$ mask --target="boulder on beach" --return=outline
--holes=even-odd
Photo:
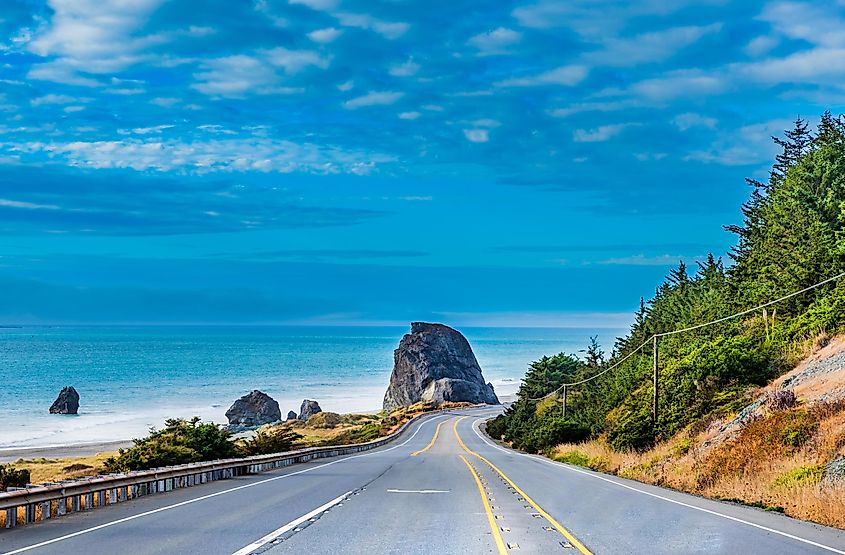
[[[300,410],[298,417],[299,420],[306,421],[312,416],[322,411],[317,401],[310,400],[304,399],[301,405]]]
[[[401,406],[407,406],[421,401],[439,404],[446,402],[468,402],[478,404],[499,404],[492,385],[484,381],[481,369],[467,340],[460,332],[442,324],[416,322],[411,324],[411,333],[405,335],[394,353],[394,365],[389,386],[385,394],[383,406],[386,411]]]
[[[289,411],[286,419],[288,421],[297,420],[297,413],[293,411]]]
[[[233,431],[241,431],[258,428],[263,425],[280,421],[281,415],[279,404],[268,395],[258,390],[253,391],[235,401],[225,414],[229,421],[229,429]]]
[[[58,396],[49,409],[50,414],[78,414],[80,396],[73,386],[67,386],[62,389]]]

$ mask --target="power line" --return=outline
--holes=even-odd
[[[674,335],[703,328],[730,320],[738,317],[743,316],[812,290],[845,277],[845,271],[832,277],[813,285],[752,308],[708,322],[672,331],[654,334],[623,358],[604,370],[588,378],[575,382],[563,384],[551,392],[541,397],[535,398],[528,398],[527,401],[539,401],[555,395],[565,388],[584,384],[600,377],[615,369],[639,351],[646,345],[651,342],[656,338]]]

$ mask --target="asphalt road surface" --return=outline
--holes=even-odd
[[[712,501],[597,473],[509,450],[491,442],[479,429],[479,424],[501,409],[491,408],[433,415],[418,422],[390,446],[364,453],[292,466],[277,471],[232,479],[133,500],[105,509],[71,515],[28,526],[0,531],[0,553],[65,554],[219,554],[230,555],[302,553],[325,554],[495,554],[518,553],[627,554],[814,554],[845,553],[845,532],[755,509]]]

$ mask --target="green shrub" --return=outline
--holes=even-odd
[[[809,466],[800,466],[780,476],[773,482],[773,486],[779,487],[795,485],[810,484],[815,484],[820,482],[823,477],[825,468],[824,465],[811,465]]]
[[[818,421],[814,419],[804,410],[792,411],[783,426],[779,431],[779,440],[785,446],[796,448],[803,446],[808,441],[809,441],[818,429],[819,425]]]
[[[10,465],[4,465],[0,464],[0,491],[6,491],[7,488],[12,487],[24,487],[30,482],[30,471],[27,469],[17,469]]]
[[[173,465],[235,457],[237,453],[235,445],[230,440],[230,433],[219,425],[208,423],[201,423],[199,417],[190,420],[180,419],[168,419],[163,430],[150,429],[150,435],[145,438],[133,440],[134,446],[128,449],[121,449],[117,457],[111,457],[105,461],[105,469],[110,472],[117,472],[147,469]]]
[[[609,464],[609,461],[602,457],[591,457],[580,451],[574,450],[552,456],[557,461],[592,469],[593,470],[601,472],[606,471]]]
[[[286,427],[280,426],[268,429],[259,429],[253,437],[239,442],[237,446],[237,450],[240,455],[247,456],[271,454],[290,451],[295,441],[301,438],[301,435]]]

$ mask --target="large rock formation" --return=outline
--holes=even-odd
[[[423,401],[439,404],[449,401],[494,404],[499,404],[492,385],[484,382],[481,370],[468,342],[461,333],[445,325],[415,322],[411,324],[411,333],[404,336],[394,354],[394,366],[383,405],[386,410]]]
[[[50,414],[77,414],[78,412],[80,396],[73,386],[69,386],[63,388],[54,402],[49,409]]]
[[[225,414],[229,421],[229,429],[233,431],[240,431],[257,428],[265,424],[281,421],[281,415],[279,404],[268,395],[258,390],[253,391],[235,401]]]
[[[322,411],[317,401],[305,399],[301,404],[300,413],[298,417],[299,420],[306,421],[312,416]]]

